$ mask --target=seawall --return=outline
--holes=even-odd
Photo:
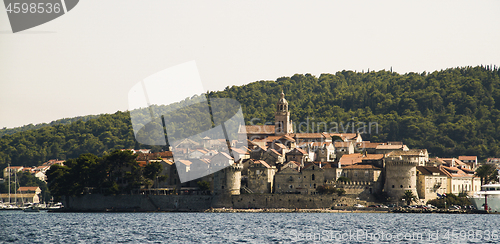
[[[148,211],[203,211],[207,209],[214,208],[252,209],[263,208],[307,209],[330,208],[340,203],[350,205],[360,202],[352,198],[340,197],[333,195],[306,195],[284,194],[245,194],[229,196],[195,195],[124,195],[106,196],[98,194],[85,195],[70,197],[65,197],[63,202],[65,211],[133,211],[141,212]]]

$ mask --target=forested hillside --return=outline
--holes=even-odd
[[[224,91],[210,92],[209,97],[227,97],[236,99],[241,103],[246,122],[273,122],[275,106],[282,89],[285,92],[289,105],[293,122],[297,125],[301,122],[327,123],[327,130],[331,130],[332,122],[342,124],[363,122],[367,123],[374,122],[378,123],[378,133],[373,129],[371,135],[363,135],[365,139],[373,141],[402,141],[411,148],[427,148],[433,156],[441,156],[476,155],[483,159],[487,157],[500,157],[500,72],[498,68],[480,66],[457,68],[431,72],[400,74],[387,71],[373,71],[368,73],[344,71],[333,74],[322,74],[319,78],[308,74],[280,78],[275,81],[260,81],[241,86],[227,87]],[[37,165],[51,158],[75,158],[84,153],[89,152],[99,156],[114,149],[147,147],[136,142],[133,135],[129,112],[117,112],[86,121],[79,121],[64,125],[60,124],[32,130],[23,131],[0,137],[0,168],[4,168],[8,161],[14,165]],[[339,132],[346,128],[338,126]]]
[[[70,118],[59,119],[51,122],[49,123],[42,123],[34,125],[32,124],[21,126],[22,127],[9,128],[3,127],[5,128],[0,129],[0,138],[4,135],[8,135],[23,131],[38,129],[44,127],[62,124],[63,125],[78,121],[85,121],[99,117],[99,115],[88,115],[86,116],[81,116]]]

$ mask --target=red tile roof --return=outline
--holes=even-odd
[[[458,159],[462,161],[465,160],[469,161],[470,160],[477,160],[477,156],[459,156]]]
[[[384,154],[367,154],[362,157],[362,160],[380,160],[384,158]]]
[[[349,165],[341,167],[344,169],[363,169],[367,170],[365,169],[381,170],[381,168],[376,167],[370,164],[352,164],[354,165]]]
[[[34,192],[38,189],[39,190],[41,189],[37,186],[33,186],[35,187],[19,187],[18,190],[19,192],[23,192],[30,191]]]
[[[245,127],[247,135],[248,134],[275,134],[275,125],[247,125]]]
[[[350,165],[363,162],[362,161],[362,154],[358,153],[353,153],[355,154],[345,154],[340,158],[339,162],[342,168],[344,168],[344,165]]]
[[[326,138],[324,134],[320,133],[294,133],[296,134],[292,134],[291,136],[298,139],[324,139]]]
[[[267,168],[272,168],[263,160],[259,160],[252,162],[255,164],[261,164]]]
[[[349,142],[340,142],[336,141],[335,143],[334,141],[334,145],[336,148],[340,148],[351,147],[349,146],[353,143]]]

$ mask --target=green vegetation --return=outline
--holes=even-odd
[[[339,196],[341,196],[345,194],[346,192],[344,189],[340,188],[336,188],[332,186],[327,185],[324,185],[317,187],[316,191],[320,194],[336,194]]]
[[[203,191],[208,191],[211,189],[211,185],[210,182],[206,181],[198,181],[197,184],[200,190]]]
[[[401,200],[405,201],[407,205],[409,205],[416,200],[416,196],[414,195],[412,191],[408,190],[406,190],[404,194],[401,198]]]
[[[495,165],[493,164],[483,164],[483,165],[477,168],[475,174],[478,178],[479,176],[481,180],[481,185],[491,182],[496,182],[498,179],[498,172]]]
[[[87,191],[106,194],[130,194],[133,190],[137,190],[142,186],[149,185],[162,170],[161,164],[152,164],[153,166],[143,169],[139,165],[135,160],[136,156],[130,151],[122,151],[116,150],[111,153],[101,157],[89,153],[83,154],[75,159],[70,159],[65,162],[65,166],[54,165],[47,171],[48,185],[51,193],[57,200],[62,196],[73,196],[82,194]]]
[[[449,207],[455,205],[461,206],[462,207],[471,205],[471,203],[467,197],[465,196],[457,196],[453,194],[447,194],[446,197],[430,200],[426,204],[430,204],[439,208],[444,208]]]
[[[60,119],[49,123],[42,123],[34,125],[33,124],[29,124],[24,126],[12,128],[8,128],[4,127],[5,128],[0,129],[0,137],[4,136],[5,135],[10,135],[19,132],[30,130],[38,129],[44,127],[56,125],[64,125],[72,123],[78,121],[87,121],[91,119],[94,119],[99,117],[99,115],[89,115],[85,116],[79,116],[77,117]]]
[[[340,182],[351,182],[351,180],[349,178],[342,176],[338,178],[337,181]]]
[[[388,71],[373,71],[368,73],[343,71],[332,74],[323,74],[318,77],[307,74],[280,78],[275,81],[258,81],[247,85],[228,87],[223,91],[209,93],[209,97],[233,98],[241,102],[246,123],[258,123],[273,122],[275,106],[282,89],[285,93],[291,110],[291,117],[295,125],[309,121],[309,132],[327,131],[340,132],[352,132],[353,128],[363,132],[368,132],[368,128],[362,130],[363,123],[377,122],[379,128],[372,127],[371,134],[363,135],[364,139],[376,142],[391,141],[402,141],[411,148],[427,148],[432,156],[451,157],[462,155],[477,155],[481,160],[490,157],[500,157],[500,69],[480,66],[456,68],[432,72],[400,74]],[[62,159],[75,158],[84,153],[90,153],[101,156],[116,149],[127,148],[151,148],[151,146],[138,144],[134,137],[129,112],[118,112],[111,115],[107,114],[86,121],[80,120],[67,124],[59,124],[31,130],[20,131],[0,138],[0,169],[5,168],[9,162],[13,165],[34,166],[54,158]],[[203,128],[207,124],[199,121],[195,115],[187,118],[192,128]],[[194,133],[187,132],[181,128],[171,133],[170,137],[179,138]],[[182,102],[168,107],[159,109],[170,109],[180,106]],[[162,150],[160,146],[154,150]],[[304,126],[300,129],[305,132]]]

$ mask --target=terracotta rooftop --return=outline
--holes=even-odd
[[[334,146],[337,148],[341,148],[350,147],[350,145],[353,143],[349,142],[336,142],[338,141],[334,142]]]
[[[249,154],[249,152],[245,150],[243,150],[239,148],[232,148],[232,151],[237,153],[240,154],[245,154],[243,155]]]
[[[247,125],[245,127],[247,135],[248,134],[275,134],[275,125]]]
[[[427,151],[427,149],[410,149],[407,151],[393,151],[387,154],[390,156],[408,155],[412,155],[419,156],[422,154],[425,154]]]
[[[380,160],[384,158],[384,154],[367,154],[362,157],[362,160]]]
[[[472,176],[466,173],[460,169],[459,168],[453,167],[441,166],[441,171],[447,175],[447,176],[452,177],[472,177]]]
[[[339,162],[342,168],[344,168],[344,165],[351,165],[362,162],[362,154],[358,153],[353,153],[355,154],[345,154],[340,158]]]
[[[252,163],[257,164],[261,164],[267,168],[272,168],[263,160],[257,160]]]
[[[37,189],[41,189],[40,188],[36,186],[34,187],[19,187],[18,190],[20,192],[33,191],[34,193]]]
[[[287,153],[288,154],[300,154],[304,155],[308,153],[304,150],[300,148],[296,148]]]
[[[193,163],[191,161],[187,160],[179,160],[179,162],[187,166],[191,165]]]
[[[382,145],[382,143],[374,143],[367,141],[365,142],[361,142],[357,143],[357,147],[360,148],[375,148],[380,145]]]
[[[280,156],[283,155],[277,151],[276,150],[271,148],[271,149],[268,150]]]
[[[381,168],[376,167],[370,164],[352,164],[354,165],[349,165],[341,167],[344,169],[366,169],[381,170]]]
[[[325,139],[325,135],[321,133],[294,133],[296,134],[291,134],[292,137],[299,139]]]
[[[442,172],[439,168],[440,167],[430,166],[417,166],[416,169],[422,173],[424,175],[435,175],[433,174],[437,173],[442,176],[446,176],[446,174]]]
[[[402,149],[403,147],[403,145],[380,145],[376,146],[376,149],[379,150],[393,150]]]
[[[459,156],[458,159],[462,161],[465,160],[467,161],[472,160],[477,160],[477,156]]]

